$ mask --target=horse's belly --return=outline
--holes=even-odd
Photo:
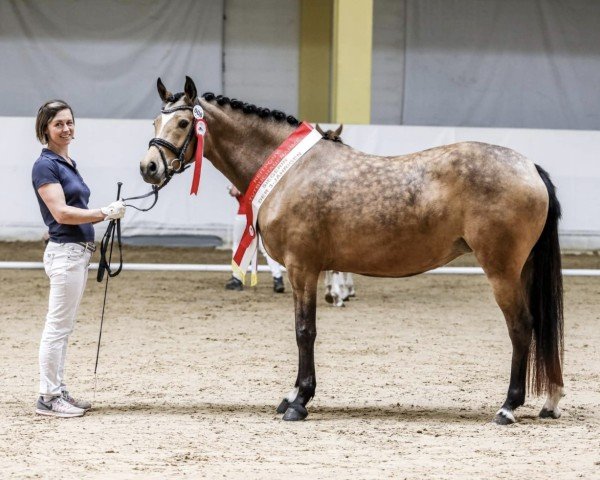
[[[335,250],[335,258],[330,259],[332,264],[328,269],[351,272],[372,276],[399,277],[415,275],[444,265],[471,250],[461,237],[450,238],[441,236],[426,237],[416,236],[409,241],[401,237],[396,242],[391,239],[378,243],[354,241],[347,244],[343,240]]]

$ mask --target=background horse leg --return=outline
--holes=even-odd
[[[326,270],[324,274],[325,290],[325,299],[327,303],[332,304],[334,301],[332,294],[333,278],[333,271],[329,270]]]
[[[343,274],[344,278],[344,282],[346,286],[348,295],[348,299],[356,296],[352,273],[345,273]]]
[[[332,277],[332,287],[333,305],[337,307],[344,307],[344,301],[346,296],[346,292],[343,275],[344,272],[334,271]]]
[[[314,345],[316,337],[316,296],[319,272],[314,272],[288,267],[288,276],[293,288],[295,308],[295,319],[296,337],[299,353],[299,360],[298,373],[294,389],[286,396],[277,409],[278,413],[284,413],[283,419],[288,421],[303,420],[308,414],[306,406],[315,394],[316,386],[316,378],[314,360]]]
[[[345,293],[344,288],[344,280],[343,273],[336,271],[327,270],[325,273],[325,282],[326,288],[325,299],[327,303],[337,307],[344,307],[344,299]]]

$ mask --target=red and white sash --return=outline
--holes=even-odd
[[[238,247],[233,257],[232,264],[233,270],[238,273],[245,284],[245,274],[251,261],[256,258],[258,243],[256,224],[259,210],[262,204],[279,181],[292,166],[321,139],[322,135],[309,124],[302,122],[298,127],[267,159],[252,179],[248,188],[244,195],[244,202],[246,202],[246,226]],[[251,280],[251,287],[257,283],[257,263],[255,259],[253,266]]]

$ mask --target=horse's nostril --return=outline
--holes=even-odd
[[[148,166],[148,170],[152,173],[155,173],[157,170],[157,164],[154,162],[150,162]]]

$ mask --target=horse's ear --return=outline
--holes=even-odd
[[[157,80],[157,88],[159,95],[161,99],[164,103],[167,103],[169,98],[172,96],[172,93],[168,91],[159,77]]]
[[[339,124],[341,125],[335,130],[334,135],[339,137],[341,134],[343,128],[343,124]]]
[[[325,137],[325,134],[319,124],[317,122],[316,127],[316,129],[318,132],[319,133],[324,137]]]
[[[186,96],[190,101],[194,101],[196,99],[197,95],[197,90],[195,85],[192,79],[188,76],[186,76],[186,80],[184,88],[184,91]]]

